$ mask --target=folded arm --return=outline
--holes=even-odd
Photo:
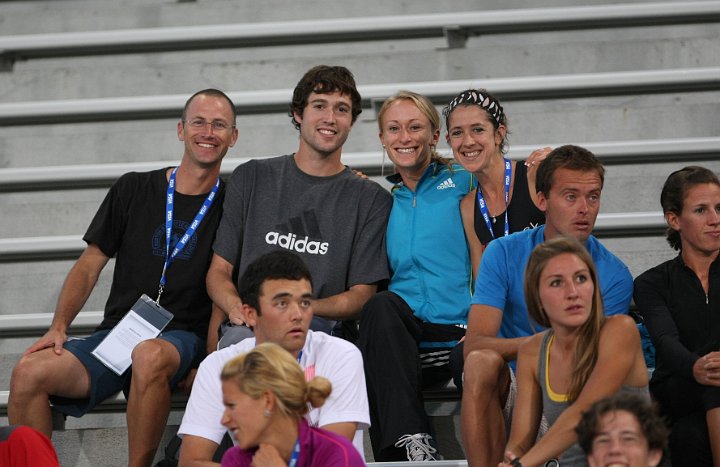
[[[367,301],[377,290],[377,286],[373,284],[359,284],[350,287],[347,291],[328,297],[314,300],[313,305],[314,314],[324,318],[337,320],[354,319],[358,317],[362,308]]]
[[[490,349],[495,351],[501,355],[506,361],[511,361],[517,358],[518,350],[521,345],[529,339],[528,337],[510,338],[505,338],[497,337],[502,320],[502,311],[492,306],[475,304],[471,306],[468,321],[468,328],[466,334],[464,346],[464,352],[465,358],[472,350]]]

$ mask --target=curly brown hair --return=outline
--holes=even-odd
[[[351,113],[353,124],[362,110],[362,104],[361,97],[356,87],[353,74],[346,68],[342,66],[336,66],[318,65],[307,71],[298,83],[294,90],[288,113],[292,120],[294,126],[298,131],[300,128],[300,124],[295,118],[295,114],[302,115],[305,107],[307,106],[308,98],[312,92],[323,94],[337,92],[350,96],[352,105]]]
[[[646,439],[650,450],[661,450],[666,455],[667,451],[669,431],[654,404],[649,403],[646,399],[635,394],[621,393],[599,401],[592,405],[583,415],[575,430],[578,436],[578,442],[586,454],[592,453],[594,439],[597,435],[601,418],[608,413],[622,411],[632,414],[637,420],[641,428],[642,433]]]

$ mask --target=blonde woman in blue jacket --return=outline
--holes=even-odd
[[[380,141],[398,173],[387,178],[393,185],[393,205],[388,223],[386,244],[391,276],[388,290],[377,294],[367,302],[361,314],[359,346],[364,358],[371,415],[371,436],[376,461],[413,460],[432,460],[439,457],[430,430],[421,395],[422,388],[461,376],[462,364],[451,372],[451,351],[464,336],[471,295],[472,269],[460,211],[460,201],[473,187],[473,177],[460,166],[439,156],[435,150],[440,134],[440,115],[425,96],[402,90],[385,101],[378,114]]]

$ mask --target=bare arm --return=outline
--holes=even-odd
[[[624,315],[618,315],[607,320],[601,331],[597,363],[578,397],[558,418],[545,435],[531,450],[521,457],[523,465],[529,466],[540,465],[548,459],[558,456],[578,440],[575,429],[583,413],[594,403],[617,392],[623,384],[632,379],[640,379],[633,372],[645,372],[644,384],[647,384],[647,374],[643,364],[641,369],[636,363],[641,352],[640,337],[632,318]]]
[[[52,322],[48,331],[25,351],[25,355],[49,347],[54,347],[55,353],[59,355],[62,351],[63,344],[67,338],[67,329],[84,305],[97,282],[100,273],[110,259],[95,244],[89,244],[75,263],[69,272],[62,287]]]
[[[471,260],[473,278],[477,277],[478,270],[484,248],[477,235],[474,228],[474,209],[475,191],[470,191],[461,201],[460,206],[462,219],[469,251]]]
[[[367,301],[377,290],[377,286],[373,284],[359,284],[350,287],[347,291],[326,298],[314,300],[313,304],[314,314],[324,318],[340,320],[357,318],[363,306]]]
[[[206,343],[206,352],[208,355],[217,349],[219,338],[218,331],[221,324],[225,317],[224,313],[218,306],[213,303],[212,307],[212,311],[208,326],[208,333]]]
[[[203,437],[185,434],[182,439],[179,462],[179,467],[198,467],[211,466],[218,467],[220,464],[211,461],[218,447],[218,444]]]
[[[223,311],[232,323],[240,325],[244,323],[242,311],[242,302],[240,298],[236,287],[232,279],[233,265],[222,257],[214,253],[206,278],[206,283],[208,294],[218,308]]]
[[[506,455],[506,460],[511,460],[524,454],[531,448],[535,441],[542,416],[542,392],[538,381],[537,368],[539,349],[543,334],[533,336],[530,341],[520,347],[518,355],[517,370],[518,392],[514,408],[510,435],[507,446],[507,451],[513,455]]]
[[[538,205],[536,186],[536,176],[537,170],[540,164],[553,149],[550,147],[544,147],[544,148],[533,151],[525,162],[527,169],[528,186],[531,198],[535,205]]]
[[[322,426],[321,428],[342,436],[346,438],[352,442],[354,438],[355,434],[357,430],[357,423],[349,422],[341,422],[337,423],[334,423]]]
[[[507,361],[516,360],[518,351],[520,345],[529,340],[529,337],[522,337],[509,339],[497,337],[500,327],[502,319],[502,311],[494,307],[483,305],[474,304],[471,307],[468,319],[468,326],[465,338],[464,351],[465,358],[472,350],[491,349],[499,353]]]

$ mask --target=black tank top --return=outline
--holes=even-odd
[[[515,167],[515,172],[513,184],[513,193],[508,208],[509,233],[511,233],[535,227],[545,223],[545,214],[536,207],[530,195],[527,180],[527,168],[523,162],[516,162]],[[474,211],[474,226],[476,234],[483,245],[487,244],[493,239],[478,206],[477,194],[475,194]],[[505,228],[505,211],[490,219],[495,238],[503,237]]]

